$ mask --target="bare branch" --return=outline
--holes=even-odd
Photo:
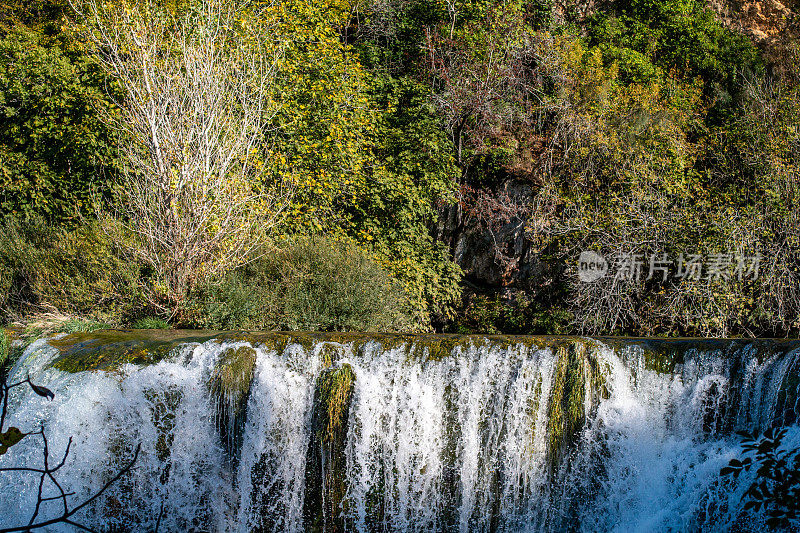
[[[122,152],[124,163],[124,191],[119,214],[135,237],[128,250],[155,270],[160,287],[154,299],[175,311],[187,292],[196,284],[251,260],[256,249],[263,246],[294,194],[290,181],[268,177],[263,138],[276,111],[272,84],[285,47],[256,12],[244,12],[251,4],[243,1],[203,0],[196,9],[176,18],[152,0],[125,6],[92,0],[75,0],[73,4],[94,43],[103,65],[121,86],[125,95],[119,116],[108,117],[122,134]]]

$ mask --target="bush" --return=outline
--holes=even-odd
[[[130,326],[134,329],[170,329],[170,326],[168,322],[162,318],[158,317],[149,316],[141,318],[134,321]]]
[[[117,161],[114,148],[114,134],[101,121],[101,117],[115,112],[108,90],[114,91],[114,84],[100,70],[98,64],[89,57],[80,43],[61,30],[60,6],[38,1],[12,10],[25,21],[46,23],[47,28],[35,29],[19,24],[0,26],[0,157],[0,211],[20,216],[39,215],[54,223],[73,220],[77,213],[91,212],[91,200],[98,193],[109,195],[117,172]],[[8,3],[0,8],[0,19],[7,15]]]
[[[501,296],[496,294],[491,297],[481,294],[466,294],[456,319],[445,325],[444,332],[463,334],[505,334],[522,335],[565,334],[569,333],[573,315],[561,308],[545,294],[539,294],[530,299],[522,291]]]
[[[140,286],[141,267],[122,255],[110,236],[117,227],[102,227],[100,222],[87,223],[72,230],[53,228],[40,219],[21,221],[6,217],[0,224],[0,308],[6,321],[20,318],[32,313],[44,312],[83,317],[90,320],[115,323],[123,322],[131,315],[140,313],[143,302]]]
[[[384,269],[353,244],[316,237],[297,241],[279,253],[266,255],[259,260],[207,285],[195,295],[186,315],[192,325],[217,329],[277,329],[333,331],[384,331],[408,329],[411,325],[406,296]]]
[[[756,47],[738,32],[725,28],[705,3],[695,0],[624,0],[612,3],[613,14],[602,10],[589,21],[590,45],[599,45],[607,59],[618,62],[625,79],[639,82],[654,78],[660,69],[662,73],[673,73],[687,80],[700,76],[711,87],[716,86],[725,91],[732,91],[736,84],[736,73],[745,70],[753,71],[761,68]]]

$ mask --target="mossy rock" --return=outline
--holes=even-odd
[[[356,376],[349,363],[323,370],[316,383],[312,421],[312,434],[309,446],[306,479],[306,494],[304,506],[304,519],[308,531],[337,533],[347,531],[344,517],[347,511],[346,492],[346,461],[345,452],[349,413]]]
[[[572,341],[568,346],[561,346],[556,349],[557,360],[552,383],[548,408],[547,449],[548,464],[552,473],[568,454],[591,412],[599,406],[600,400],[610,396],[606,383],[607,370],[602,368],[594,352],[596,348],[590,340]]]
[[[57,339],[52,339],[48,342],[61,352],[52,362],[51,366],[59,370],[72,373],[93,370],[101,370],[110,371],[115,370],[126,364],[148,365],[157,363],[169,356],[175,348],[188,343],[201,343],[216,338],[218,332],[204,332],[181,330],[129,330],[112,329],[90,332],[73,333]]]
[[[211,373],[208,385],[211,397],[215,399],[216,417],[216,423],[223,446],[234,461],[238,456],[242,442],[244,425],[246,420],[246,409],[255,370],[256,358],[256,351],[250,346],[229,347],[221,353]]]
[[[180,388],[175,385],[171,385],[165,389],[147,389],[144,394],[150,403],[152,419],[158,435],[155,448],[158,459],[163,463],[168,463],[174,438],[174,431],[176,420],[176,412],[183,398]],[[161,484],[165,484],[170,470],[165,468],[162,472]]]
[[[148,364],[161,360],[174,348],[184,343],[203,342],[214,339],[220,342],[231,341],[242,341],[281,353],[290,345],[298,345],[309,353],[320,342],[351,346],[353,353],[361,353],[369,343],[378,343],[384,351],[400,348],[407,349],[410,362],[436,361],[450,356],[458,348],[465,350],[471,347],[508,348],[515,346],[524,346],[530,349],[545,348],[556,350],[578,343],[591,341],[585,337],[566,336],[419,334],[353,333],[323,332],[282,332],[163,330],[128,330],[113,329],[71,334],[49,342],[60,350],[61,354],[53,363],[57,368],[68,371],[113,369],[125,363]],[[718,350],[729,355],[748,345],[754,345],[760,360],[800,347],[798,340],[774,339],[675,339],[651,338],[597,337],[596,339],[618,350],[625,347],[638,346],[643,350],[646,369],[667,373],[674,372],[677,365],[683,364],[685,355],[689,350],[710,351]],[[332,352],[327,364],[333,364],[338,356]]]
[[[408,362],[438,361],[452,355],[457,347],[465,350],[471,347],[509,348],[513,346],[524,346],[530,348],[555,348],[565,346],[577,341],[583,341],[583,337],[567,336],[484,335],[436,334],[371,333],[349,332],[254,332],[241,331],[221,333],[215,338],[220,341],[248,341],[265,349],[281,352],[291,345],[299,345],[309,354],[317,343],[323,342],[342,345],[349,345],[354,353],[363,353],[369,343],[378,343],[384,352],[403,347],[408,353]],[[334,364],[337,359],[333,357],[325,359],[326,364]],[[322,355],[335,355],[332,351],[327,350]]]
[[[645,368],[652,371],[669,374],[675,372],[677,367],[686,362],[686,354],[693,350],[700,352],[712,352],[716,351],[728,357],[733,357],[743,349],[747,347],[753,347],[760,363],[771,357],[800,348],[800,342],[795,339],[722,339],[688,338],[650,338],[628,337],[601,337],[595,338],[619,352],[624,348],[639,347],[643,352]]]

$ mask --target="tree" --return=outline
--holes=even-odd
[[[113,176],[117,174],[115,152],[111,132],[101,120],[101,115],[115,113],[105,88],[113,89],[104,73],[79,42],[66,32],[51,33],[35,27],[16,23],[6,29],[0,20],[0,210],[21,217],[42,216],[52,223],[62,223],[74,218],[79,213],[86,214],[91,211],[91,196],[98,194],[108,195]],[[55,26],[58,20],[47,20]]]
[[[426,103],[427,87],[408,78],[397,79],[364,67],[365,49],[343,43],[337,29],[347,24],[350,16],[350,2],[327,0],[310,4],[301,0],[284,0],[261,12],[265,24],[274,24],[287,45],[274,82],[281,95],[280,109],[274,119],[275,131],[270,134],[270,170],[277,176],[289,176],[297,184],[286,227],[287,233],[323,233],[334,237],[342,246],[363,248],[402,284],[412,303],[419,327],[428,328],[431,314],[447,314],[458,297],[458,269],[447,256],[446,248],[431,237],[429,229],[436,217],[439,204],[451,200],[455,167],[432,107]]]
[[[266,155],[262,142],[276,108],[271,85],[285,44],[272,38],[271,29],[248,11],[248,3],[219,0],[199,0],[171,9],[151,0],[139,3],[107,3],[96,0],[76,0],[74,5],[104,67],[123,89],[119,115],[107,117],[120,132],[123,180],[118,212],[133,236],[128,250],[152,268],[156,281],[152,304],[174,317],[191,288],[205,280],[251,260],[278,223],[293,194],[291,184],[280,176],[265,181]]]

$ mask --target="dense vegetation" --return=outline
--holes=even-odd
[[[796,48],[770,64],[744,35],[725,28],[699,0],[619,0],[587,15],[567,3],[470,0],[336,0],[233,3],[239,8],[218,45],[225,57],[268,67],[269,77],[258,94],[258,118],[242,99],[212,100],[231,117],[248,117],[248,150],[234,153],[209,188],[178,180],[194,145],[177,143],[169,164],[150,168],[148,134],[136,125],[136,71],[125,62],[139,51],[123,41],[124,29],[136,23],[161,30],[153,72],[187,74],[171,62],[179,43],[203,42],[203,8],[214,2],[195,0],[104,4],[53,0],[0,5],[0,205],[4,215],[0,237],[0,303],[6,323],[49,312],[123,325],[168,323],[188,327],[431,330],[524,333],[592,333],[719,336],[796,334],[800,328],[800,128],[799,62]],[[632,253],[646,262],[653,255],[733,254],[762,257],[758,275],[629,280],[609,276],[592,284],[579,282],[574,265],[581,250],[596,250],[608,258]],[[462,271],[465,232],[483,234],[500,281],[488,285]],[[246,76],[245,67],[216,74],[220,91],[254,95],[252,81],[238,85],[224,76]],[[497,238],[508,227],[520,228],[523,252]],[[116,55],[100,30],[116,27],[122,54]],[[166,121],[185,134],[193,123],[168,111]],[[142,194],[138,183],[161,183],[164,195]],[[231,139],[231,126],[222,125],[217,138]],[[192,218],[200,204],[209,214]],[[534,267],[524,272],[521,255]]]

